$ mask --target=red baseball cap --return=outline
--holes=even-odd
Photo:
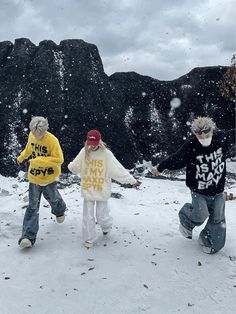
[[[99,131],[97,130],[90,130],[87,134],[87,145],[97,146],[99,143],[101,139],[101,135]]]

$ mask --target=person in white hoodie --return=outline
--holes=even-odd
[[[84,200],[83,203],[83,221],[82,234],[85,247],[89,248],[93,246],[96,241],[97,236],[96,232],[95,211],[96,206],[96,219],[101,228],[104,235],[108,234],[112,226],[112,218],[110,215],[110,210],[108,206],[108,200],[111,194],[111,178],[123,184],[129,184],[136,186],[140,183],[125,169],[106,146],[104,142],[102,141],[100,132],[97,130],[90,130],[87,134],[87,139],[84,146],[74,160],[68,164],[68,169],[75,174],[81,174],[81,193]]]

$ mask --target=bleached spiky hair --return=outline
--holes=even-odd
[[[46,118],[39,116],[33,116],[29,125],[29,127],[32,133],[43,133],[47,131],[48,129],[48,120]]]
[[[209,131],[214,130],[216,126],[215,125],[214,121],[211,118],[207,117],[196,117],[198,118],[194,119],[191,125],[191,129],[193,133],[200,133],[209,130]]]

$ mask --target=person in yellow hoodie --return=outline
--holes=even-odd
[[[95,209],[96,207],[96,218],[97,222],[101,227],[103,234],[106,235],[110,230],[112,226],[112,218],[110,215],[110,210],[108,206],[108,200],[111,194],[111,178],[121,183],[136,186],[140,183],[122,166],[109,149],[107,149],[105,143],[102,141],[100,132],[97,130],[90,130],[87,135],[87,139],[85,145],[74,160],[69,163],[68,167],[71,172],[75,174],[81,173],[81,192],[84,199],[83,204],[83,221],[82,234],[85,247],[90,248],[93,246],[96,241]]]
[[[58,140],[54,135],[47,131],[48,129],[48,121],[46,118],[39,116],[33,116],[29,125],[30,131],[27,144],[25,148],[17,159],[19,164],[25,160],[29,160],[28,178],[29,182],[29,205],[24,215],[22,235],[18,242],[21,248],[26,248],[31,247],[34,245],[39,227],[39,209],[41,196],[42,194],[49,203],[51,207],[51,211],[56,217],[57,223],[62,223],[65,218],[66,205],[57,189],[57,179],[61,172],[61,165],[64,160],[62,151]]]

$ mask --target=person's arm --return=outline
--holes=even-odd
[[[56,139],[51,150],[51,152],[50,156],[39,156],[31,160],[31,164],[32,166],[35,164],[39,165],[39,164],[43,167],[48,167],[57,165],[61,165],[64,161],[63,153],[60,145],[58,140]]]
[[[28,141],[25,148],[20,154],[17,159],[18,164],[19,163],[21,163],[26,159],[28,159],[32,153],[32,149],[30,144],[29,141]]]
[[[166,169],[171,170],[177,170],[183,168],[187,165],[187,160],[188,162],[190,155],[189,157],[190,146],[189,141],[188,141],[184,143],[177,152],[171,155],[157,166],[157,170],[156,175],[158,175]]]
[[[81,173],[82,169],[82,163],[84,158],[85,158],[84,154],[84,150],[83,148],[73,161],[68,164],[68,169],[74,174],[76,174]]]
[[[137,184],[137,180],[127,171],[115,157],[112,152],[109,151],[108,154],[108,163],[109,175],[111,178],[112,179],[117,181],[122,184],[128,184],[135,185]]]

